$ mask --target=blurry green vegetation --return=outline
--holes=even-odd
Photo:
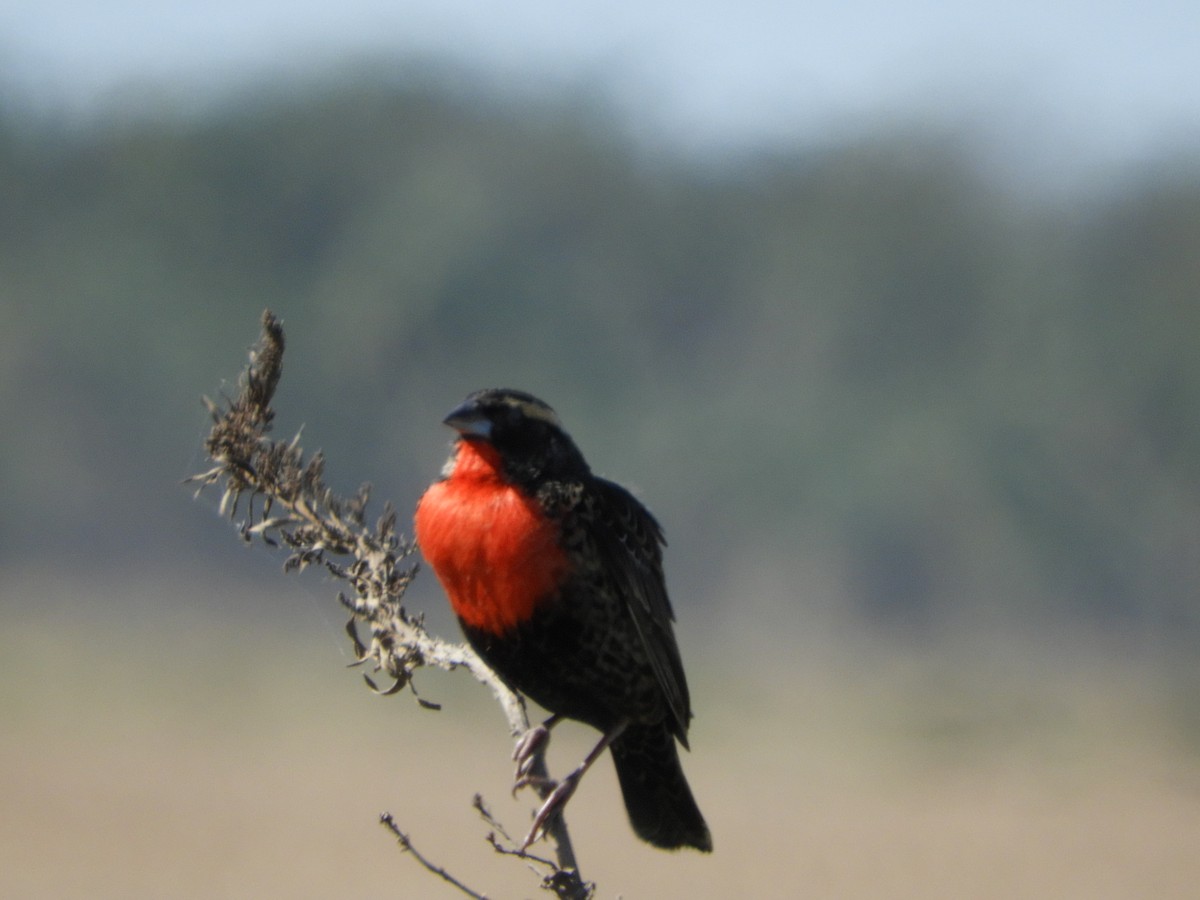
[[[823,612],[878,624],[885,634],[933,636],[947,628],[1086,623],[1142,636],[1196,638],[1200,607],[1200,166],[1175,159],[1078,195],[1040,198],[1032,185],[998,183],[966,142],[886,130],[851,143],[719,165],[674,159],[630,139],[600,111],[426,84],[347,81],[229,101],[201,114],[115,112],[86,125],[13,109],[0,116],[0,462],[7,497],[0,519],[0,559],[59,558],[63,541],[89,564],[141,565],[189,552],[187,540],[221,530],[170,487],[194,468],[203,423],[196,397],[237,371],[265,305],[282,315],[292,343],[279,406],[336,458],[340,478],[373,480],[403,505],[441,465],[440,414],[470,389],[500,382],[539,392],[558,408],[599,470],[636,485],[669,527],[671,580],[696,622],[699,606],[749,618],[784,636]]]

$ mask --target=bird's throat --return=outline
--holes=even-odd
[[[557,529],[536,500],[502,478],[498,453],[488,444],[462,439],[449,476],[430,487],[418,505],[415,518],[416,541],[441,582],[455,612],[466,624],[496,635],[506,634],[532,616],[536,607],[555,598],[571,566],[557,539]]]

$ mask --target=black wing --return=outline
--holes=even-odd
[[[687,748],[686,734],[691,715],[689,694],[680,654],[672,626],[674,616],[667,593],[662,567],[662,548],[665,543],[661,527],[649,511],[631,494],[619,485],[598,477],[591,479],[591,489],[585,492],[594,522],[593,538],[608,566],[608,570],[628,610],[673,719],[671,729]]]

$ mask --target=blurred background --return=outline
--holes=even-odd
[[[369,694],[353,671],[331,580],[282,575],[280,554],[241,544],[209,494],[194,502],[182,479],[204,468],[202,395],[231,389],[268,306],[283,318],[288,342],[276,429],[328,454],[330,482],[347,493],[364,480],[406,512],[442,465],[450,438],[439,419],[473,388],[524,387],[554,404],[597,471],[631,486],[667,526],[667,567],[697,714],[686,768],[715,834],[715,855],[663,854],[638,843],[626,826],[609,765],[595,769],[572,804],[570,820],[585,874],[609,897],[1184,897],[1200,878],[1200,70],[1196,4],[963,3],[589,2],[173,2],[0,4],[0,676],[0,894],[27,897],[457,896],[400,854],[374,818],[389,809],[422,850],[490,896],[533,896],[537,887],[519,864],[493,858],[469,802],[480,790],[513,831],[523,831],[529,803],[508,801],[510,738],[488,697],[466,679],[430,672],[417,685],[443,712]],[[408,595],[438,633],[456,630],[428,573]],[[573,766],[593,735],[565,725],[550,752],[555,771]]]

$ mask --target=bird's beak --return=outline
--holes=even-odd
[[[492,422],[481,411],[476,403],[468,400],[450,412],[443,420],[444,424],[458,431],[463,435],[489,439],[492,431]]]

